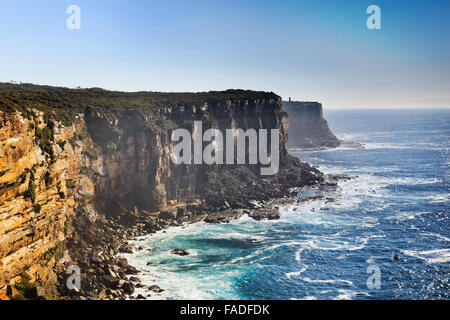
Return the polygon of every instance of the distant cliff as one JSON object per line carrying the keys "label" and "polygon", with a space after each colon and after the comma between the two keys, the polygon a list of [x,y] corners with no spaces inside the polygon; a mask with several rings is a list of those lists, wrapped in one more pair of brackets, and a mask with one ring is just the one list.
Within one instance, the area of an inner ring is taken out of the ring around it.
{"label": "distant cliff", "polygon": [[[58,294],[55,287],[57,270],[61,263],[80,256],[76,251],[95,245],[95,241],[108,236],[102,229],[93,235],[92,226],[100,219],[115,223],[126,220],[129,224],[144,216],[153,221],[148,228],[163,223],[160,214],[169,208],[188,208],[196,203],[202,204],[201,214],[224,208],[240,208],[259,198],[281,197],[289,187],[310,185],[325,180],[320,172],[287,154],[287,121],[280,97],[272,93],[237,90],[201,93],[163,93],[141,92],[131,93],[115,92],[98,89],[69,89],[43,86],[0,84],[0,294],[5,292],[7,286],[22,281],[25,271],[30,281],[38,283],[54,296]],[[170,139],[173,128],[191,128],[194,120],[201,120],[205,128],[280,129],[280,171],[274,176],[258,176],[258,166],[220,165],[174,165],[170,160],[170,153],[174,146]],[[118,248],[111,245],[109,252],[116,253]],[[175,214],[173,220],[187,218]],[[74,239],[69,246],[68,239]]]}
{"label": "distant cliff", "polygon": [[309,102],[285,101],[283,104],[283,109],[289,114],[288,148],[314,149],[333,148],[339,146],[341,142],[330,130],[327,122],[323,117],[323,113],[322,104],[315,102]]}

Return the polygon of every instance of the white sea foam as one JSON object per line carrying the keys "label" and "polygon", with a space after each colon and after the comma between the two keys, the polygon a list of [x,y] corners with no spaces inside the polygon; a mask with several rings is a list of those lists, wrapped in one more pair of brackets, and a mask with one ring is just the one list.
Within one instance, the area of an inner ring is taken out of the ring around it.
{"label": "white sea foam", "polygon": [[293,272],[286,273],[286,276],[289,278],[298,276],[304,272],[308,269],[307,265],[302,264],[301,258],[301,254],[305,248],[307,246],[302,246],[304,247],[300,247],[295,253],[295,260],[296,260],[298,264],[302,266],[301,270]]}
{"label": "white sea foam", "polygon": [[350,286],[353,286],[353,282],[352,281],[337,279],[311,279],[308,277],[303,277],[305,278],[301,278],[301,280],[306,282],[313,283],[322,283],[331,284],[342,283],[346,284]]}
{"label": "white sea foam", "polygon": [[268,238],[264,236],[256,234],[241,232],[232,232],[230,233],[212,235],[209,235],[213,238],[216,239],[237,240],[244,240],[254,242],[262,242]]}
{"label": "white sea foam", "polygon": [[363,138],[367,135],[361,134],[355,134],[357,133],[352,134],[346,133],[342,133],[344,134],[337,135],[338,139],[345,141],[350,141],[361,140],[361,138]]}
{"label": "white sea foam", "polygon": [[421,212],[399,212],[395,215],[390,217],[385,218],[388,220],[396,220],[400,221],[411,220],[415,219],[417,217],[424,215],[431,214],[431,212],[427,211],[423,211]]}
{"label": "white sea foam", "polygon": [[427,197],[430,201],[432,203],[446,203],[450,202],[450,193],[445,193],[447,194],[440,194],[434,195]]}
{"label": "white sea foam", "polygon": [[400,150],[413,149],[417,149],[415,148],[417,147],[408,145],[401,143],[381,143],[369,142],[365,142],[367,143],[363,143],[365,148],[365,149],[369,150],[382,149],[396,149]]}
{"label": "white sea foam", "polygon": [[440,234],[430,232],[426,232],[422,234],[424,235],[428,235],[434,237],[435,237],[441,241],[448,242],[450,242],[450,238],[447,237]]}
{"label": "white sea foam", "polygon": [[[186,249],[198,254],[185,257],[171,255],[169,250],[161,251],[155,250],[145,259],[142,253],[137,252],[130,257],[130,262],[144,272],[139,276],[146,285],[157,284],[167,290],[160,294],[155,294],[150,298],[201,299],[214,299],[218,297],[228,299],[239,299],[239,294],[233,287],[237,278],[250,268],[268,267],[273,256],[284,250],[293,255],[287,257],[295,264],[283,275],[293,281],[300,280],[309,283],[323,284],[323,288],[353,286],[353,282],[342,279],[315,279],[318,275],[314,274],[315,263],[308,260],[310,256],[318,253],[325,255],[327,250],[341,259],[354,256],[356,251],[364,249],[372,239],[387,236],[375,227],[379,224],[378,219],[392,219],[400,221],[411,220],[431,213],[425,210],[417,212],[401,211],[390,217],[379,216],[391,206],[391,197],[403,197],[407,201],[414,201],[427,197],[433,203],[448,203],[450,194],[428,196],[418,195],[405,195],[392,192],[390,186],[394,185],[409,186],[438,184],[443,182],[440,178],[392,177],[400,172],[401,166],[393,165],[386,167],[356,166],[350,167],[338,161],[334,165],[320,166],[320,170],[329,173],[344,173],[359,175],[351,180],[338,182],[337,196],[334,202],[328,202],[322,199],[284,206],[279,209],[281,217],[279,220],[265,220],[257,222],[245,215],[227,225],[207,225],[203,222],[158,232],[150,238],[138,239],[143,243],[151,242],[156,245],[178,244],[184,248],[184,239],[239,240],[246,242],[255,242],[256,249],[217,262],[202,264],[201,258],[208,255],[221,255],[223,249],[218,247],[190,249],[186,243]],[[328,232],[306,232],[294,240],[274,239],[267,231],[292,224],[303,226],[307,229],[316,230],[325,230]],[[424,251],[404,250],[403,254],[421,259],[429,263],[441,263],[450,261],[450,249]],[[362,135],[348,136],[344,138],[366,143],[368,149],[408,149],[411,147],[395,143],[373,143]],[[367,293],[344,289],[339,289],[335,299],[352,299],[360,295],[368,296]],[[373,228],[370,235],[362,234],[356,235],[351,232],[355,228]],[[441,242],[450,240],[445,235],[426,233]],[[383,260],[387,256],[371,256],[366,263],[376,263],[378,259]],[[320,294],[307,294],[303,299],[321,299]],[[317,158],[312,158],[317,163],[330,162]],[[146,266],[146,260],[155,261],[155,265]],[[334,290],[323,290],[323,294],[329,296]],[[423,144],[423,148],[432,148],[436,146]],[[307,156],[315,157],[314,153],[307,152]],[[387,173],[395,173],[389,177],[383,177]],[[332,274],[324,278],[333,278]],[[370,200],[370,206],[365,205]],[[356,208],[359,214],[354,214]],[[136,294],[141,293],[138,288]]]}
{"label": "white sea foam", "polygon": [[338,296],[337,296],[332,300],[351,300],[357,296],[359,295],[370,296],[368,293],[364,292],[353,291],[353,290],[340,289],[339,291],[338,289]]}
{"label": "white sea foam", "polygon": [[285,274],[287,278],[296,277],[300,276],[300,275],[304,272],[309,268],[305,265],[304,265],[301,270],[293,272],[290,272]]}
{"label": "white sea foam", "polygon": [[[306,296],[302,299],[297,299],[300,300],[318,300],[318,298],[314,296]],[[290,299],[293,300],[298,300],[296,299]]]}
{"label": "white sea foam", "polygon": [[450,249],[437,249],[435,250],[420,251],[408,250],[402,250],[403,254],[413,257],[421,259],[425,261],[430,264],[439,263],[446,263],[450,261]]}

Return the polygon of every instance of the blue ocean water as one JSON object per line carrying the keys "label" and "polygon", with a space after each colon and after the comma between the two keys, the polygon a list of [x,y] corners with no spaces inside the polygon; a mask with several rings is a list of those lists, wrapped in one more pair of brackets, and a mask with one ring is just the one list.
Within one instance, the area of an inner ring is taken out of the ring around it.
{"label": "blue ocean water", "polygon": [[[173,228],[139,240],[137,244],[153,248],[152,252],[140,251],[126,257],[142,271],[140,278],[148,285],[157,284],[165,290],[162,294],[153,294],[151,299],[450,299],[450,187],[449,182],[450,110],[379,110],[375,111],[333,110],[325,114],[333,131],[343,140],[365,144],[365,149],[342,147],[333,150],[309,152],[290,150],[292,154],[328,173],[344,173],[354,176],[353,180],[339,183],[336,202],[323,199],[280,208],[281,220],[257,222],[245,216],[231,223],[216,225],[201,223]],[[380,288],[368,287],[367,282],[374,270],[379,270]],[[170,254],[170,250],[178,247],[188,249],[193,255],[182,257]],[[400,255],[398,260],[392,257],[396,254]]]}

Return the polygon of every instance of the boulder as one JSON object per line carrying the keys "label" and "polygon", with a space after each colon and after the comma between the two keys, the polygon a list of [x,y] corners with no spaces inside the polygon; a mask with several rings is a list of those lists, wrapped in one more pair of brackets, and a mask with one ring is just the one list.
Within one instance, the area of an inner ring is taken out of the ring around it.
{"label": "boulder", "polygon": [[179,219],[183,218],[183,217],[187,216],[187,213],[185,208],[183,207],[181,207],[177,209],[177,213],[176,218]]}
{"label": "boulder", "polygon": [[191,253],[188,250],[179,248],[175,248],[177,249],[174,249],[170,252],[173,254],[181,255],[182,256],[188,255]]}
{"label": "boulder", "polygon": [[109,288],[114,289],[118,288],[119,282],[121,280],[117,278],[110,275],[107,275],[102,278],[105,280],[105,283]]}
{"label": "boulder", "polygon": [[123,289],[124,293],[129,294],[129,295],[134,293],[134,286],[131,282],[127,282],[123,285]]}
{"label": "boulder", "polygon": [[138,277],[132,276],[128,279],[131,281],[136,282],[141,282],[141,281]]}
{"label": "boulder", "polygon": [[139,273],[139,271],[134,267],[130,265],[129,264],[125,270],[125,274],[133,274],[135,275]]}
{"label": "boulder", "polygon": [[121,268],[127,268],[129,266],[128,262],[126,258],[117,258],[116,260],[116,264]]}
{"label": "boulder", "polygon": [[133,253],[134,246],[133,248],[133,246],[128,244],[125,244],[120,247],[119,248],[119,252],[122,253]]}
{"label": "boulder", "polygon": [[176,213],[173,211],[161,211],[158,217],[162,220],[175,220],[177,217],[177,213]]}
{"label": "boulder", "polygon": [[150,290],[156,293],[159,293],[164,291],[164,289],[162,289],[157,285],[153,285],[149,287],[149,291]]}

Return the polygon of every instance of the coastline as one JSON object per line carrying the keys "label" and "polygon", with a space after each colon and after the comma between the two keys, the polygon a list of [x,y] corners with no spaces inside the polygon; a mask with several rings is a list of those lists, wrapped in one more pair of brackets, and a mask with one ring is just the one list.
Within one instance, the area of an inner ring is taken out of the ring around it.
{"label": "coastline", "polygon": [[[81,300],[88,299],[115,300],[132,299],[146,299],[169,288],[160,288],[158,283],[143,283],[140,278],[144,271],[129,263],[129,255],[149,250],[150,255],[152,248],[146,248],[138,243],[153,236],[157,231],[164,232],[173,227],[181,227],[201,222],[212,224],[228,223],[246,215],[257,222],[261,220],[274,220],[279,219],[278,209],[286,205],[320,199],[329,196],[329,191],[335,191],[339,180],[348,180],[352,178],[345,175],[327,175],[325,181],[320,183],[302,187],[293,187],[282,197],[265,200],[254,200],[252,205],[244,208],[237,208],[204,213],[200,210],[195,212],[186,222],[179,219],[165,219],[156,227],[148,228],[148,221],[142,219],[133,226],[124,226],[114,229],[107,225],[101,227],[108,231],[111,242],[99,244],[99,248],[90,252],[92,256],[84,261],[91,261],[94,266],[93,270],[96,275],[97,282],[92,282],[80,292],[76,292],[63,298]],[[180,250],[180,255],[189,254],[189,248],[172,248]],[[115,249],[111,247],[111,243],[115,245]]]}
{"label": "coastline", "polygon": [[[257,221],[264,219],[279,219],[278,206],[296,202],[301,202],[324,197],[327,189],[336,187],[338,180],[351,178],[344,175],[327,175],[323,182],[301,187],[294,187],[288,188],[282,197],[267,199],[254,199],[253,204],[240,208],[230,208],[205,213],[202,205],[192,206],[187,206],[191,211],[191,215],[183,215],[183,210],[179,211],[178,217],[161,219],[160,217],[155,219],[151,214],[145,216],[137,214],[122,221],[100,218],[89,228],[90,232],[70,240],[68,246],[76,249],[69,252],[77,254],[63,263],[67,265],[76,260],[82,271],[82,289],[69,291],[65,287],[65,274],[59,273],[59,288],[63,299],[84,300],[88,299],[113,300],[136,299],[146,299],[143,295],[133,296],[135,289],[141,288],[152,294],[158,293],[162,289],[157,284],[150,286],[144,284],[138,279],[139,270],[128,262],[124,255],[148,249],[134,245],[135,241],[142,237],[150,237],[158,231],[174,227],[196,223],[202,221],[209,223],[226,223],[246,215]],[[320,190],[319,194],[299,198],[299,194],[311,188]],[[237,205],[231,202],[230,207]]]}

